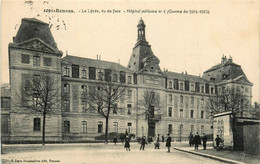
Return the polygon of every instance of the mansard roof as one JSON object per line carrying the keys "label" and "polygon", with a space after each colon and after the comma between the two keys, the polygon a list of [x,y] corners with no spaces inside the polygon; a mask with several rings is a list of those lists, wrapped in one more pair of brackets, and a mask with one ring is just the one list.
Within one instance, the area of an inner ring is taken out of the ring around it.
{"label": "mansard roof", "polygon": [[125,67],[118,63],[106,61],[94,59],[80,57],[68,55],[66,55],[66,56],[62,58],[62,64],[79,65],[79,66],[92,67],[103,69],[112,69],[116,71],[122,71],[134,73],[131,70]]}
{"label": "mansard roof", "polygon": [[241,67],[241,66],[235,63],[232,62],[234,61],[226,61],[226,62],[222,64],[218,64],[213,66],[209,69],[204,72],[205,73],[213,71],[219,69],[223,67],[230,66]]}
{"label": "mansard roof", "polygon": [[192,75],[181,73],[180,73],[165,71],[164,73],[167,77],[168,78],[176,79],[184,81],[186,80],[192,82],[207,83],[208,83],[210,82],[205,79],[199,76]]}
{"label": "mansard roof", "polygon": [[17,44],[27,41],[34,38],[38,38],[40,39],[53,48],[53,49],[58,50],[57,46],[51,32],[48,24],[35,18],[23,18],[22,21],[18,31],[14,39],[14,43]]}

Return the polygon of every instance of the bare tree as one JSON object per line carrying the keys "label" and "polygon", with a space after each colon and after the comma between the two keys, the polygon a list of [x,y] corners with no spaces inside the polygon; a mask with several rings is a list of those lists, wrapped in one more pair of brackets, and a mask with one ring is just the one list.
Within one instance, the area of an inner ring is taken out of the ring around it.
{"label": "bare tree", "polygon": [[255,101],[253,106],[251,106],[250,112],[249,112],[251,116],[251,117],[256,118],[258,118],[259,120],[260,116],[260,104],[256,102]]}
{"label": "bare tree", "polygon": [[39,73],[37,74],[33,74],[35,75],[30,74],[24,79],[22,79],[22,83],[21,87],[20,92],[16,92],[16,96],[18,97],[17,102],[15,102],[15,104],[20,110],[24,110],[31,113],[38,114],[42,115],[43,119],[42,124],[42,145],[45,145],[45,134],[46,116],[49,115],[49,116],[57,114],[60,112],[60,84],[58,79],[53,75],[52,75],[45,73]]}
{"label": "bare tree", "polygon": [[104,80],[100,78],[100,82],[98,82],[91,84],[85,85],[89,87],[83,93],[81,97],[83,101],[87,104],[86,111],[94,112],[98,113],[106,119],[105,132],[105,141],[107,144],[108,136],[108,124],[111,111],[115,113],[123,111],[121,110],[123,109],[118,107],[118,103],[121,101],[122,103],[125,99],[125,94],[128,87],[124,82],[124,80],[119,82],[118,83],[117,73],[114,71],[110,71],[107,76],[106,74]]}
{"label": "bare tree", "polygon": [[140,104],[138,116],[145,116],[146,121],[147,119],[148,126],[148,136],[150,136],[149,134],[154,133],[149,131],[152,130],[149,128],[151,124],[154,124],[161,118],[162,114],[162,108],[163,110],[162,102],[161,102],[159,94],[150,90],[147,91],[143,93],[143,99],[141,99],[139,104]]}

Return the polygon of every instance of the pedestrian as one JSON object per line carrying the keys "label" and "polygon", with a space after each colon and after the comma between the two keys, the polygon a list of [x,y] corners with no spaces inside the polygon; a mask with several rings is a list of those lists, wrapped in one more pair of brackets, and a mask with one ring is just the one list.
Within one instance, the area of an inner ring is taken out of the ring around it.
{"label": "pedestrian", "polygon": [[198,150],[198,145],[201,144],[201,139],[198,133],[199,132],[197,132],[193,139],[193,143],[195,144],[195,150]]}
{"label": "pedestrian", "polygon": [[171,142],[171,138],[169,133],[166,141],[166,147],[168,147],[168,152],[170,152]]}
{"label": "pedestrian", "polygon": [[189,140],[190,148],[193,144],[193,136],[191,131],[190,134],[188,138]]}
{"label": "pedestrian", "polygon": [[159,142],[160,136],[159,133],[157,139],[156,137],[155,145],[155,149],[160,149],[160,143]]}
{"label": "pedestrian", "polygon": [[215,138],[217,149],[218,150],[219,149],[219,145],[222,140],[221,139],[218,134],[216,138],[216,140]]}
{"label": "pedestrian", "polygon": [[207,137],[205,133],[203,133],[202,142],[203,140],[203,149],[206,150],[206,147]]}
{"label": "pedestrian", "polygon": [[128,136],[126,136],[125,141],[125,145],[126,151],[131,151],[130,148],[130,141]]}
{"label": "pedestrian", "polygon": [[113,141],[116,146],[117,141],[117,137],[115,136],[113,140]]}
{"label": "pedestrian", "polygon": [[144,150],[146,142],[146,139],[144,135],[141,139],[141,145],[140,150]]}
{"label": "pedestrian", "polygon": [[162,141],[164,144],[164,135],[162,135]]}

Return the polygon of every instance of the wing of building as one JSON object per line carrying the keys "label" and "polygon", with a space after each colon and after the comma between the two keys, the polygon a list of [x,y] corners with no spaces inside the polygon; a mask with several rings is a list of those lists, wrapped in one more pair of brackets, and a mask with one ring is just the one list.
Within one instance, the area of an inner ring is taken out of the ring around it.
{"label": "wing of building", "polygon": [[[233,62],[231,58],[227,59],[223,56],[221,64],[212,67],[203,73],[203,77],[183,73],[179,73],[167,71],[162,71],[159,65],[160,61],[153,52],[149,44],[146,39],[145,24],[142,19],[138,22],[137,29],[137,42],[134,46],[129,62],[127,66],[123,66],[117,63],[96,59],[84,58],[66,54],[63,58],[62,53],[58,48],[52,35],[48,24],[34,18],[24,18],[17,33],[17,34],[9,45],[9,58],[10,88],[6,87],[2,88],[2,93],[9,93],[2,96],[2,102],[8,103],[1,103],[3,112],[2,113],[2,135],[5,134],[4,142],[23,142],[40,141],[42,136],[42,124],[43,118],[41,114],[32,112],[26,112],[16,105],[19,100],[20,89],[29,74],[34,76],[41,73],[45,73],[54,78],[59,84],[57,98],[61,100],[55,114],[49,115],[46,119],[46,141],[53,142],[94,140],[103,135],[105,131],[105,118],[101,116],[98,112],[88,112],[85,110],[86,105],[82,97],[82,93],[86,85],[98,83],[106,78],[106,74],[112,70],[116,73],[114,76],[115,80],[127,86],[127,99],[117,104],[122,112],[112,112],[109,119],[108,126],[108,132],[133,134],[135,137],[148,136],[154,137],[158,134],[163,135],[170,134],[175,140],[187,140],[190,132],[195,133],[195,132],[212,134],[212,119],[206,109],[206,103],[208,98],[215,95],[225,86],[234,85],[245,92],[251,98],[252,93],[251,91],[252,83],[248,80],[241,67]],[[147,92],[152,93],[160,98],[160,110],[153,109],[158,107],[150,107],[153,111],[152,116],[148,119],[144,116],[140,115],[141,102]]]}

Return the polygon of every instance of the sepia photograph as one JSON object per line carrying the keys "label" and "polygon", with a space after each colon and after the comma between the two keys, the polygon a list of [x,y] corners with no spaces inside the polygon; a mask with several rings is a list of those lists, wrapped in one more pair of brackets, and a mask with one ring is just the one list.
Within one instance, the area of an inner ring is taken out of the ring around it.
{"label": "sepia photograph", "polygon": [[104,1],[82,0],[2,0],[1,5],[1,129],[1,164],[24,163],[97,164],[172,164],[216,164],[221,163],[244,164],[260,164],[260,57],[260,9],[258,0],[244,1],[240,0],[216,1],[194,0],[150,1],[120,0]]}

